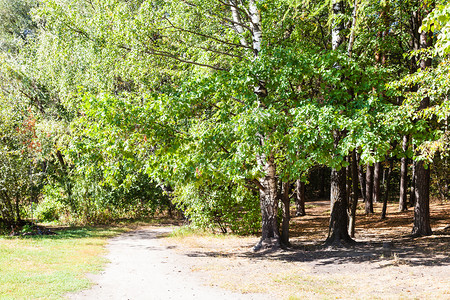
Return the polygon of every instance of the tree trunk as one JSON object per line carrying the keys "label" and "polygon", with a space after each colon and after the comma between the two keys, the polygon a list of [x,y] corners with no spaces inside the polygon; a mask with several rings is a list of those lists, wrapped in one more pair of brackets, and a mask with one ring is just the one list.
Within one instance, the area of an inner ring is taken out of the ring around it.
{"label": "tree trunk", "polygon": [[411,185],[410,192],[409,206],[414,208],[416,201],[416,196],[415,192],[416,182],[416,162],[414,161],[412,165]]}
{"label": "tree trunk", "polygon": [[305,184],[299,178],[296,182],[296,191],[295,195],[296,211],[296,216],[302,216],[306,215],[305,206]]}
{"label": "tree trunk", "polygon": [[[414,211],[414,223],[412,231],[412,236],[427,236],[432,234],[430,222],[429,196],[430,184],[430,166],[427,167],[423,160],[416,163],[416,182],[415,191],[416,201]],[[422,31],[420,34],[420,48],[425,49],[432,46],[432,39],[428,32]],[[420,68],[423,70],[431,66],[431,58],[422,58],[420,62]],[[426,109],[430,104],[430,97],[425,97],[420,103],[419,110]],[[425,14],[430,13],[425,11],[423,13]],[[429,7],[431,12],[432,7]]]}
{"label": "tree trunk", "polygon": [[345,185],[345,168],[341,168],[339,171],[333,168],[331,172],[331,191],[330,195],[331,203],[331,212],[328,235],[325,244],[331,246],[340,246],[354,243],[348,233],[348,222],[347,207],[348,207]]}
{"label": "tree trunk", "polygon": [[[261,184],[260,189],[260,204],[262,220],[262,231],[261,238],[257,245],[256,244],[253,251],[257,251],[261,249],[274,248],[278,248],[280,245],[280,237],[277,218],[278,206],[278,194],[276,174],[276,168],[273,157],[269,157],[264,164],[264,172],[266,176],[260,180]],[[265,160],[263,156],[259,156],[258,160],[261,165]]]}
{"label": "tree trunk", "polygon": [[360,163],[360,155],[361,154],[357,153],[358,175],[361,193],[364,203],[366,202],[366,183],[365,178],[366,174],[364,172],[363,167]]}
{"label": "tree trunk", "polygon": [[373,213],[373,180],[374,166],[370,166],[368,163],[367,167],[366,176],[366,190],[365,209],[365,214],[369,214]]}
{"label": "tree trunk", "polygon": [[346,167],[346,187],[347,203],[351,203],[351,198],[352,192],[351,194],[352,189],[352,185],[351,166],[351,155],[349,155],[346,157],[346,161],[350,164]]}
{"label": "tree trunk", "polygon": [[408,135],[404,135],[403,138],[403,143],[402,147],[403,153],[404,156],[401,159],[401,165],[400,186],[399,207],[399,211],[405,211],[408,209],[407,206],[407,176],[408,160],[406,154],[406,153],[408,146]]}
{"label": "tree trunk", "polygon": [[[333,168],[331,172],[331,183],[330,200],[331,210],[328,236],[325,242],[326,245],[330,245],[337,246],[349,244],[354,242],[350,237],[348,233],[348,219],[347,210],[348,204],[346,192],[346,169],[342,168],[339,170]],[[344,1],[340,0],[333,0],[332,2],[333,16],[334,14],[332,32],[332,49],[335,50],[339,47],[343,40],[341,35],[343,28],[343,21],[341,17],[344,11]],[[341,132],[336,130],[333,132],[334,138],[334,146],[335,150],[338,148],[339,142],[342,136]]]}
{"label": "tree trunk", "polygon": [[385,219],[386,218],[387,208],[387,203],[389,198],[390,186],[390,180],[393,167],[393,159],[389,159],[389,168],[386,175],[385,182],[385,189],[383,203],[382,211],[381,215],[381,219]]}
{"label": "tree trunk", "polygon": [[381,179],[382,170],[382,166],[380,162],[376,162],[374,166],[373,189],[373,202],[381,202],[380,179]]}
{"label": "tree trunk", "polygon": [[284,246],[290,246],[289,237],[289,233],[290,211],[290,206],[289,189],[290,185],[289,182],[283,182],[282,187],[281,201],[282,205],[282,223],[281,240],[281,244]]}
{"label": "tree trunk", "polygon": [[323,198],[327,197],[326,192],[326,171],[325,167],[320,167],[319,171],[321,183],[320,182],[319,198],[321,199],[325,199]]}
{"label": "tree trunk", "polygon": [[355,236],[355,226],[356,212],[358,200],[358,182],[357,175],[358,171],[357,169],[356,152],[354,149],[352,152],[351,166],[352,176],[351,174],[352,184],[352,196],[353,194],[350,212],[349,229],[349,233],[352,238],[356,237]]}
{"label": "tree trunk", "polygon": [[430,169],[426,167],[423,161],[419,161],[421,162],[417,162],[416,169],[416,186],[415,193],[416,201],[414,209],[414,223],[412,233],[413,236],[427,236],[432,234],[430,222],[429,196],[430,178]]}

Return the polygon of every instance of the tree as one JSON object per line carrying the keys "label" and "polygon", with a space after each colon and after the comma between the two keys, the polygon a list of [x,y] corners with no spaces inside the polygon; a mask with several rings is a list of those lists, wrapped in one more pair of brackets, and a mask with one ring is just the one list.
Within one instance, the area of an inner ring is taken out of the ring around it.
{"label": "tree", "polygon": [[[341,166],[332,168],[331,174],[331,194],[330,198],[331,204],[331,212],[329,230],[327,239],[325,243],[329,245],[339,245],[342,243],[351,243],[353,242],[348,233],[348,219],[347,214],[348,198],[346,194],[346,170]],[[344,1],[335,0],[332,2],[333,16],[332,41],[332,49],[336,51],[342,42],[342,35],[343,25],[342,16],[344,9]],[[336,130],[333,132],[334,140],[334,147],[337,148],[339,142],[342,137],[343,133]],[[341,67],[338,63],[337,68]]]}
{"label": "tree", "polygon": [[407,209],[407,178],[408,158],[406,154],[406,153],[408,146],[408,137],[409,136],[405,135],[403,137],[402,150],[404,153],[401,159],[401,165],[400,184],[400,188],[399,207],[399,211],[406,211]]}

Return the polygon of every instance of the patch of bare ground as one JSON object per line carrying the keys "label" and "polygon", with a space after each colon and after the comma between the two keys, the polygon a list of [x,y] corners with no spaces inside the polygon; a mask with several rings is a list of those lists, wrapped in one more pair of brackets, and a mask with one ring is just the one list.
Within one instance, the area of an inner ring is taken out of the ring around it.
{"label": "patch of bare ground", "polygon": [[274,299],[337,299],[411,299],[450,299],[450,259],[449,255],[450,233],[450,203],[432,203],[431,208],[433,236],[412,239],[408,236],[412,230],[413,208],[405,212],[397,212],[397,204],[389,204],[387,220],[380,220],[381,204],[375,203],[375,214],[365,216],[362,206],[358,209],[356,239],[358,243],[352,248],[333,249],[322,247],[328,229],[329,201],[307,202],[307,215],[291,219],[291,248],[272,252],[255,253],[250,250],[258,240],[258,236],[242,237],[227,235],[186,235],[179,237],[165,237],[161,239],[168,248],[173,249],[187,258],[183,261],[191,270],[195,271],[210,285],[244,293],[266,293]]}

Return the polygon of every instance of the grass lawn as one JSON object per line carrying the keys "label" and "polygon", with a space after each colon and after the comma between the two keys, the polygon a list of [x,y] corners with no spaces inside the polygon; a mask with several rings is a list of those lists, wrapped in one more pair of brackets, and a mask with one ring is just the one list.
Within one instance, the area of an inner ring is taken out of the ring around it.
{"label": "grass lawn", "polygon": [[91,284],[84,274],[99,272],[106,262],[102,255],[106,252],[104,246],[109,238],[128,230],[124,228],[85,228],[70,228],[58,230],[57,235],[18,237],[0,236],[0,299],[61,299],[64,294],[88,288]]}

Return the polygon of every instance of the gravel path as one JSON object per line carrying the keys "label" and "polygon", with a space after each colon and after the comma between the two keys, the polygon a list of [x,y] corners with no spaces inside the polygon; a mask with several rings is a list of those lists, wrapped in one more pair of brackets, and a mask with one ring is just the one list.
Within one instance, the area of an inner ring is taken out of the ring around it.
{"label": "gravel path", "polygon": [[267,295],[247,294],[243,295],[204,285],[200,277],[191,271],[188,265],[184,261],[190,258],[178,254],[164,246],[158,240],[158,235],[169,231],[169,228],[149,228],[124,234],[111,240],[107,247],[108,253],[106,257],[110,261],[105,270],[98,275],[90,275],[90,279],[96,284],[90,289],[74,294],[68,295],[69,299],[171,299],[212,299],[216,300],[225,299],[241,300],[254,299],[270,299]]}

